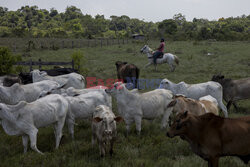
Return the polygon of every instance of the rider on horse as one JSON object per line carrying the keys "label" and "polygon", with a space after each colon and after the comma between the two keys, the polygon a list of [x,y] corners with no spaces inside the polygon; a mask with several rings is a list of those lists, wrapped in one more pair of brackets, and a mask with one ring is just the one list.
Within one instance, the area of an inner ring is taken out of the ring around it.
{"label": "rider on horse", "polygon": [[165,43],[163,37],[160,42],[161,42],[159,48],[157,48],[157,49],[153,54],[153,61],[156,66],[156,61],[158,57],[162,56],[164,53],[163,54]]}

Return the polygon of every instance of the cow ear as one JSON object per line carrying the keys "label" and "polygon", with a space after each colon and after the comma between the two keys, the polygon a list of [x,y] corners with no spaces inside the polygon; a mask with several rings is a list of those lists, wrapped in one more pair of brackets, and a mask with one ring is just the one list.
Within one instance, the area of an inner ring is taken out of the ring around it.
{"label": "cow ear", "polygon": [[103,120],[103,118],[98,117],[94,117],[96,118],[93,118],[93,122],[96,122],[97,123]]}
{"label": "cow ear", "polygon": [[167,107],[171,107],[175,106],[176,102],[177,103],[176,99],[173,100],[169,103]]}
{"label": "cow ear", "polygon": [[119,116],[118,116],[113,119],[117,122],[119,122],[123,121],[123,118]]}
{"label": "cow ear", "polygon": [[188,113],[188,111],[185,111],[183,115],[185,116],[183,117],[187,117]]}

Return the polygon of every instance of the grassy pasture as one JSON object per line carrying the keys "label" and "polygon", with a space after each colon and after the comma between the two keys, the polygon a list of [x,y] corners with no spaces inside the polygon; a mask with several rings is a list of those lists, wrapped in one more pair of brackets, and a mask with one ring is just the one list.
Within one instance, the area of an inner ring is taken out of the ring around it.
{"label": "grassy pasture", "polygon": [[[59,150],[55,150],[55,141],[52,127],[44,128],[39,129],[38,138],[38,148],[46,154],[40,155],[29,149],[28,154],[23,154],[23,149],[21,137],[11,136],[6,135],[0,127],[0,166],[47,166],[45,167],[63,166],[67,167],[72,166],[102,166],[123,167],[125,166],[138,167],[164,166],[169,167],[206,167],[207,163],[193,153],[186,142],[177,137],[173,139],[166,138],[166,129],[160,129],[160,119],[152,122],[143,121],[142,126],[142,133],[139,138],[136,134],[134,125],[129,137],[125,138],[125,127],[124,123],[118,124],[118,138],[114,148],[115,153],[113,157],[100,158],[98,146],[91,148],[91,129],[90,122],[86,121],[79,122],[75,129],[75,140],[72,142],[65,127],[64,134]],[[149,79],[156,78],[167,78],[175,82],[185,81],[191,83],[205,82],[211,79],[212,75],[220,72],[226,76],[235,79],[249,77],[250,69],[250,42],[214,42],[210,43],[205,41],[203,42],[166,42],[166,50],[172,53],[176,53],[180,60],[180,64],[172,74],[170,71],[168,65],[160,65],[157,72],[153,71],[153,65],[147,69],[142,68],[147,62],[146,55],[140,55],[139,50],[143,47],[144,43],[135,43],[127,45],[121,45],[105,47],[87,48],[80,49],[84,54],[88,61],[85,65],[89,70],[88,76],[100,79],[116,78],[115,62],[118,60],[136,64],[141,70],[140,77]],[[70,61],[70,54],[74,52],[74,49],[61,49],[57,51],[45,50],[31,52],[31,58],[36,61],[40,58],[44,61]],[[241,111],[236,113],[232,107],[229,112],[229,117],[236,117],[250,114],[250,105],[249,100],[245,100],[238,103]],[[242,161],[234,157],[225,157],[220,159],[220,167],[246,167]],[[147,43],[153,48],[158,47],[158,42],[151,42]],[[116,106],[114,101],[113,110],[116,113]],[[207,53],[213,54],[208,57]],[[26,57],[23,59],[30,59],[30,57]]]}

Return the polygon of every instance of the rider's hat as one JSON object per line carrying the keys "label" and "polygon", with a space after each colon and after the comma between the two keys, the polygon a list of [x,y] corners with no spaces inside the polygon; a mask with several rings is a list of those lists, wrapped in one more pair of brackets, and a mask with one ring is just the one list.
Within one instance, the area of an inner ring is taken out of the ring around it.
{"label": "rider's hat", "polygon": [[165,41],[164,38],[161,38],[161,42],[164,42]]}

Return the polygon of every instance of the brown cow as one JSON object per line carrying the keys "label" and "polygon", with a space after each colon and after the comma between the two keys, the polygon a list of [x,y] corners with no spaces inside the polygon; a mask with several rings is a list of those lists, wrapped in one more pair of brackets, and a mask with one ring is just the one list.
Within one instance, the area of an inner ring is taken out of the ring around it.
{"label": "brown cow", "polygon": [[193,100],[195,99],[188,98],[183,95],[176,95],[172,98],[174,99],[169,103],[167,107],[173,107],[173,113],[176,114],[180,113],[183,111],[189,111],[196,115],[202,115],[206,113],[214,113],[215,115],[219,115],[218,108],[218,104],[216,99],[209,95],[207,96],[202,97],[198,100]]}
{"label": "brown cow", "polygon": [[137,88],[137,81],[139,77],[140,70],[133,64],[129,64],[126,62],[117,61],[115,64],[117,69],[117,75],[118,79],[124,80],[123,81],[124,83],[133,82],[134,82],[133,80],[135,80],[135,81],[134,85],[135,83],[134,87]]}
{"label": "brown cow", "polygon": [[217,116],[211,113],[209,113],[199,116],[194,115],[187,112],[189,111],[185,111],[185,112],[178,114],[166,135],[171,138],[176,136],[180,136],[184,140],[186,140],[190,144],[192,151],[208,162],[208,167],[218,167],[219,162],[219,158],[223,156],[237,156],[247,164],[250,159],[250,116],[239,118],[225,118]]}
{"label": "brown cow", "polygon": [[221,84],[223,88],[223,97],[224,99],[227,103],[227,109],[229,110],[230,107],[233,102],[233,104],[234,106],[237,111],[236,100],[249,99],[250,97],[250,78],[246,78],[237,80],[234,80],[226,78],[225,79],[223,75],[214,75],[212,78],[212,80]]}

